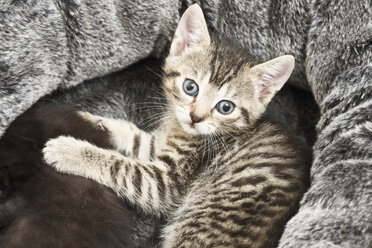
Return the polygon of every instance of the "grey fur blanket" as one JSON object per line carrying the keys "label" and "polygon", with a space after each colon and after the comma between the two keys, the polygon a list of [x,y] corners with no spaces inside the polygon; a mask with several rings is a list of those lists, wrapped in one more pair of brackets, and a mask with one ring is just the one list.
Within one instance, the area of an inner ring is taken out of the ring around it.
{"label": "grey fur blanket", "polygon": [[[311,91],[320,109],[321,115],[317,127],[317,139],[314,146],[314,160],[311,172],[311,186],[301,202],[300,210],[288,223],[279,247],[371,247],[372,243],[372,55],[372,5],[370,0],[322,0],[262,1],[258,0],[244,1],[203,0],[197,2],[202,6],[210,29],[219,35],[233,40],[246,49],[255,60],[266,60],[284,54],[293,54],[296,58],[296,68],[290,80],[292,84]],[[194,1],[138,0],[107,0],[103,1],[87,0],[0,0],[0,137],[15,118],[41,98],[57,89],[63,91],[84,81],[119,70],[151,55],[160,57],[164,55],[181,13]],[[127,91],[124,96],[112,91],[98,102],[88,99],[94,91],[112,87],[107,82],[98,89],[86,83],[79,85],[79,90],[65,96],[64,100],[87,106],[90,111],[115,116],[115,105],[119,102],[133,102],[134,93]],[[136,84],[135,78],[127,78],[125,82]]]}

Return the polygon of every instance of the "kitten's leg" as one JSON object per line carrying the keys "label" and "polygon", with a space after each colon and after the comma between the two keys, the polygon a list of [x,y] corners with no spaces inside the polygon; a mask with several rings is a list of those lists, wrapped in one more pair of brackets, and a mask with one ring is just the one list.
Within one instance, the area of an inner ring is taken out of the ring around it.
{"label": "kitten's leg", "polygon": [[147,161],[150,159],[151,147],[153,144],[154,140],[154,136],[140,129],[135,125],[131,122],[124,120],[107,118],[90,114],[90,113],[80,111],[79,114],[81,116],[85,119],[95,124],[99,128],[103,131],[107,132],[114,147],[114,149],[126,155],[127,156],[137,158],[143,161]]}
{"label": "kitten's leg", "polygon": [[85,141],[77,140],[71,137],[66,137],[62,136],[48,141],[43,151],[46,162],[54,167],[61,172],[77,175],[92,179],[113,189],[117,194],[126,198],[146,211],[157,214],[167,212],[174,207],[178,193],[176,187],[172,187],[173,181],[169,173],[169,166],[162,161],[144,162],[126,157],[116,151],[99,148]]}

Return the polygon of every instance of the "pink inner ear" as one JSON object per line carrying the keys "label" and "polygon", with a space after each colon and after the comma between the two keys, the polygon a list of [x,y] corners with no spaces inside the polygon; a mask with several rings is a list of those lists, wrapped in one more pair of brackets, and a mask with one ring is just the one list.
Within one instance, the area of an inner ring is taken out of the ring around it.
{"label": "pink inner ear", "polygon": [[270,96],[273,94],[272,90],[268,87],[264,87],[260,89],[259,94],[259,100],[261,101]]}
{"label": "pink inner ear", "polygon": [[277,75],[267,75],[263,77],[263,80],[260,86],[259,95],[259,99],[261,100],[270,96],[274,94],[281,89],[283,85],[286,81],[286,77],[282,77],[284,76],[279,74]]}
{"label": "pink inner ear", "polygon": [[210,39],[208,31],[201,8],[198,5],[194,4],[186,10],[181,19],[176,30],[175,36],[172,43],[171,50],[175,55],[181,55],[187,48],[204,44],[210,44]]}
{"label": "pink inner ear", "polygon": [[185,20],[182,21],[179,25],[178,31],[179,39],[177,42],[177,46],[178,54],[180,54],[189,46],[191,42],[191,38],[195,30],[193,30],[193,26],[192,21],[189,16],[186,16]]}
{"label": "pink inner ear", "polygon": [[284,84],[289,78],[294,66],[294,57],[289,55],[285,55],[269,61],[254,67],[258,72],[257,78],[258,82],[258,96],[259,100],[264,102],[269,101],[275,94],[277,92],[281,89]]}
{"label": "pink inner ear", "polygon": [[193,23],[192,16],[186,15],[180,22],[176,32],[177,38],[176,44],[177,48],[177,55],[179,55],[184,52],[186,48],[190,46],[191,43],[197,43],[197,41],[191,39],[195,38],[194,39],[196,38],[197,29],[198,29],[197,25]]}
{"label": "pink inner ear", "polygon": [[176,39],[178,40],[174,42],[176,42],[175,46],[176,44],[176,54],[174,55],[180,55],[185,49],[185,44],[182,39]]}
{"label": "pink inner ear", "polygon": [[194,20],[192,16],[187,16],[187,19],[185,23],[185,28],[181,31],[183,31],[184,44],[185,48],[189,47],[191,43],[197,44],[201,41],[202,37],[201,28],[202,30],[202,24],[200,21],[198,24],[197,20]]}

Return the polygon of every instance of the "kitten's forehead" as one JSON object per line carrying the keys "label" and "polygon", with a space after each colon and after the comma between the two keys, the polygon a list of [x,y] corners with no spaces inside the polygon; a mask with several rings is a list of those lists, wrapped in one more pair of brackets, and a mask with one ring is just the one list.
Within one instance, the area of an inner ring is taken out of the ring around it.
{"label": "kitten's forehead", "polygon": [[230,84],[238,82],[235,80],[243,71],[243,69],[249,65],[249,64],[244,56],[237,52],[233,52],[224,46],[219,47],[211,46],[208,52],[210,53],[210,70],[211,74],[210,83],[214,84],[220,88],[226,84],[230,83]]}
{"label": "kitten's forehead", "polygon": [[180,71],[180,76],[182,76],[182,79],[191,79],[195,81],[199,86],[199,91],[198,96],[211,100],[222,98],[226,98],[232,99],[238,97],[237,85],[239,78],[237,80],[233,80],[236,78],[232,78],[228,81],[222,84],[211,83],[212,77],[212,71],[207,66],[203,69],[199,68],[199,70],[195,68],[185,67],[181,67],[183,68],[179,68],[181,72]]}
{"label": "kitten's forehead", "polygon": [[248,69],[254,65],[247,60],[248,56],[241,50],[237,48],[233,48],[224,44],[212,43],[208,48],[195,50],[193,53],[188,54],[183,58],[185,70],[196,73],[203,76],[209,75],[209,83],[220,88],[226,84],[235,84],[235,87],[247,80],[243,78],[248,76]]}
{"label": "kitten's forehead", "polygon": [[236,88],[236,87],[233,86],[233,84],[227,83],[225,85],[219,86],[214,84],[210,84],[211,86],[211,92],[214,91],[213,93],[214,93],[217,99],[221,99],[232,100],[236,99],[238,96],[238,92]]}
{"label": "kitten's forehead", "polygon": [[199,86],[199,96],[214,98],[227,98],[231,100],[241,99],[243,103],[245,98],[251,95],[252,87],[249,72],[252,65],[247,59],[247,56],[244,52],[237,48],[233,48],[224,44],[216,42],[207,47],[198,47],[187,53],[182,56],[174,56],[167,58],[165,66],[165,74],[168,71],[177,71],[179,76],[182,77],[178,80],[190,79],[194,80]]}

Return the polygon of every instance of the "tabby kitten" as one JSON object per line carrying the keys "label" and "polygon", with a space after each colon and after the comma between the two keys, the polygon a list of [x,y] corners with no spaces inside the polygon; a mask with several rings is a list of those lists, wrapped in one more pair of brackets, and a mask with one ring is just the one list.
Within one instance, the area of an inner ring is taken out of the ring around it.
{"label": "tabby kitten", "polygon": [[173,216],[164,233],[164,247],[271,247],[276,245],[285,223],[296,208],[305,186],[306,164],[302,152],[284,129],[277,124],[262,117],[270,100],[289,78],[294,66],[294,57],[287,55],[254,66],[240,50],[216,41],[211,41],[202,11],[196,4],[188,8],[180,20],[164,68],[163,88],[169,104],[167,113],[162,119],[162,123],[158,129],[150,133],[141,130],[130,122],[105,118],[81,112],[81,116],[109,133],[115,150],[99,148],[85,141],[63,136],[48,141],[43,151],[45,160],[59,171],[90,178],[112,189],[119,195],[148,212],[157,215]]}

